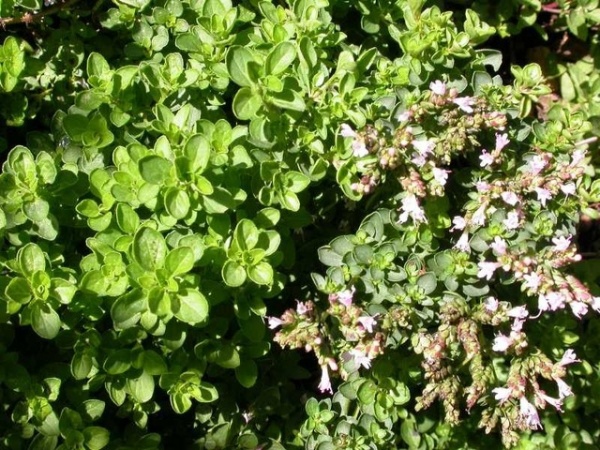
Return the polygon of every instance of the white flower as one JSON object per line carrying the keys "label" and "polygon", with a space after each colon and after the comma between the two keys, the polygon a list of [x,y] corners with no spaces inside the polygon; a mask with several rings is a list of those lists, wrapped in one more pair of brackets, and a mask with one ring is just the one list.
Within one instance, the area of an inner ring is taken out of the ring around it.
{"label": "white flower", "polygon": [[483,226],[485,223],[485,218],[486,204],[484,203],[476,210],[471,219],[473,224],[479,226]]}
{"label": "white flower", "polygon": [[364,157],[370,154],[365,144],[362,140],[363,139],[356,138],[352,143],[353,155],[358,158]]}
{"label": "white flower", "polygon": [[585,150],[578,150],[580,149],[573,151],[572,157],[572,161],[570,165],[572,166],[572,167],[577,165],[585,159]]}
{"label": "white flower", "polygon": [[512,339],[509,337],[502,334],[497,334],[494,340],[493,344],[492,349],[497,352],[506,352],[506,351],[512,344]]}
{"label": "white flower", "polygon": [[357,134],[349,125],[345,123],[341,125],[340,135],[343,137],[347,137],[356,138]]}
{"label": "white flower", "polygon": [[475,185],[477,190],[481,192],[487,192],[491,189],[491,185],[488,182],[479,180],[481,181],[477,181]]}
{"label": "white flower", "polygon": [[584,316],[588,311],[588,305],[585,303],[577,301],[571,301],[573,302],[569,302],[569,307],[570,306],[573,313],[577,318],[580,318]]}
{"label": "white flower", "polygon": [[355,348],[356,349],[353,349],[348,352],[352,357],[354,361],[360,369],[360,367],[363,367],[369,369],[371,366],[372,358],[366,355],[364,351],[363,350],[359,350]]}
{"label": "white flower", "polygon": [[512,206],[514,206],[519,203],[519,198],[514,192],[510,191],[506,191],[501,193],[501,197],[504,202]]}
{"label": "white flower", "polygon": [[474,99],[471,97],[459,97],[453,100],[454,105],[455,104],[464,112],[468,113],[472,113],[473,111],[472,105],[474,104]]}
{"label": "white flower", "polygon": [[439,80],[437,80],[430,83],[429,88],[435,95],[444,96],[446,93],[447,89],[446,85],[443,81]]}
{"label": "white flower", "polygon": [[448,175],[449,171],[448,170],[440,169],[436,167],[432,169],[434,180],[435,178],[436,182],[442,186],[446,185],[448,179]]}
{"label": "white flower", "polygon": [[540,173],[545,167],[547,163],[545,159],[540,155],[536,155],[528,162],[527,167],[528,172],[532,174],[532,175],[536,175]]}
{"label": "white flower", "polygon": [[546,206],[547,201],[552,199],[552,195],[550,191],[547,189],[538,187],[534,189],[537,194],[538,198],[538,200],[543,205],[541,206]]}
{"label": "white flower", "polygon": [[499,302],[495,297],[491,296],[486,299],[486,300],[484,304],[485,309],[488,311],[493,313],[493,312],[497,311],[497,310],[499,306]]}
{"label": "white flower", "polygon": [[507,311],[507,315],[510,317],[518,319],[524,319],[528,317],[529,316],[529,312],[528,312],[526,307],[524,306],[520,306],[512,308],[511,309]]}
{"label": "white flower", "polygon": [[496,236],[490,246],[494,252],[498,255],[505,255],[506,253],[507,248],[507,244],[505,240],[498,236]]}
{"label": "white flower", "polygon": [[560,378],[559,379],[558,377],[554,379],[557,384],[560,399],[564,399],[572,394],[572,390],[569,385]]}
{"label": "white flower", "polygon": [[459,230],[463,230],[466,226],[466,220],[461,216],[455,216],[452,221],[453,225],[454,225],[450,230],[450,231]]}
{"label": "white flower", "polygon": [[500,151],[508,145],[510,141],[507,134],[502,134],[496,133],[496,142],[495,149],[498,153]]}
{"label": "white flower", "polygon": [[525,397],[521,397],[520,402],[520,415],[529,429],[540,429],[541,425],[539,417],[537,410],[533,404],[528,401]]}
{"label": "white flower", "polygon": [[511,397],[512,393],[512,389],[508,388],[501,387],[497,387],[491,391],[495,394],[494,398],[501,404],[505,402]]}
{"label": "white flower", "polygon": [[435,147],[435,142],[434,142],[430,140],[413,140],[412,143],[413,146],[417,151],[420,155],[425,156],[432,153]]}
{"label": "white flower", "polygon": [[554,245],[554,250],[558,252],[563,252],[567,250],[571,244],[571,242],[572,234],[567,237],[563,236],[552,238],[552,241]]}
{"label": "white flower", "polygon": [[580,361],[576,356],[575,352],[571,349],[567,349],[564,354],[560,361],[559,360],[558,365],[563,366],[564,366],[575,363]]}
{"label": "white flower", "polygon": [[332,388],[332,387],[329,375],[327,365],[323,366],[321,366],[322,372],[322,374],[320,382],[318,386],[318,388],[321,392],[325,392],[327,391],[331,394],[333,393]]}
{"label": "white flower", "polygon": [[480,164],[481,167],[486,167],[491,165],[494,163],[495,159],[493,155],[489,153],[485,150],[483,150],[481,155],[479,157],[481,161]]}
{"label": "white flower", "polygon": [[305,303],[297,300],[296,299],[297,304],[296,311],[299,315],[304,315],[312,309]]}
{"label": "white flower", "polygon": [[564,308],[566,299],[562,293],[558,292],[550,292],[546,294],[546,300],[551,310],[556,311],[556,310]]}
{"label": "white flower", "polygon": [[419,202],[417,198],[414,194],[409,194],[403,198],[401,208],[402,212],[399,218],[399,222],[402,223],[406,222],[410,216],[415,222],[427,222],[424,210],[420,206]]}
{"label": "white flower", "polygon": [[397,120],[400,122],[407,122],[412,116],[412,112],[409,110],[403,112],[397,116]]}
{"label": "white flower", "polygon": [[425,156],[419,154],[415,154],[411,161],[418,167],[422,167],[426,164],[427,160],[426,160]]}
{"label": "white flower", "polygon": [[362,325],[367,332],[372,333],[373,333],[373,328],[376,323],[376,319],[374,317],[368,316],[363,316],[358,318],[358,322]]}
{"label": "white flower", "polygon": [[536,272],[532,272],[531,274],[527,274],[523,276],[523,277],[525,281],[524,285],[525,287],[534,291],[537,291],[541,283],[542,279],[538,273]]}
{"label": "white flower", "polygon": [[518,228],[520,220],[519,219],[519,215],[517,211],[511,211],[507,214],[507,218],[503,221],[503,223],[508,230],[513,230]]}
{"label": "white flower", "polygon": [[268,326],[270,329],[274,329],[278,327],[283,325],[283,321],[280,319],[276,317],[267,317],[268,322]]}
{"label": "white flower", "polygon": [[477,274],[478,278],[484,278],[490,281],[493,276],[495,271],[501,265],[496,262],[488,262],[484,261],[478,263],[479,270]]}
{"label": "white flower", "polygon": [[567,183],[567,184],[560,186],[560,190],[567,196],[572,195],[574,195],[576,191],[576,187],[574,183]]}
{"label": "white flower", "polygon": [[538,391],[536,395],[546,403],[547,403],[551,405],[557,410],[561,412],[562,412],[562,401],[559,399],[547,396],[543,391]]}
{"label": "white flower", "polygon": [[454,246],[456,249],[469,253],[471,249],[470,249],[468,232],[464,231],[461,236],[457,242]]}

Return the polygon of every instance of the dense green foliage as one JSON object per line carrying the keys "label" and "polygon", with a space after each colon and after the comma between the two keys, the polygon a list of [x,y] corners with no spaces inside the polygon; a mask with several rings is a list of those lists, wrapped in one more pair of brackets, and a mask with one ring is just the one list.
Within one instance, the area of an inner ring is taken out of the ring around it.
{"label": "dense green foliage", "polygon": [[[600,130],[599,1],[331,1],[127,0],[78,1],[0,0],[0,303],[0,449],[200,449],[393,449],[522,448],[593,449],[600,442],[599,296],[592,244],[576,238],[597,214],[600,186],[592,156]],[[512,61],[506,47],[528,36],[548,51],[559,34],[565,47],[576,40],[586,53],[568,61],[560,51],[552,58]]]}

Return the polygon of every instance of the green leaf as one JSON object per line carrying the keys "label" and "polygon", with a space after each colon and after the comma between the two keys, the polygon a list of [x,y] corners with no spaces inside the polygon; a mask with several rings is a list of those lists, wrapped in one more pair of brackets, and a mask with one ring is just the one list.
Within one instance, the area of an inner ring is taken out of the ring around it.
{"label": "green leaf", "polygon": [[310,177],[299,172],[291,171],[286,173],[284,177],[286,188],[292,192],[297,193],[301,192],[309,186],[311,181]]}
{"label": "green leaf", "polygon": [[296,58],[296,50],[295,45],[288,41],[284,41],[276,45],[267,56],[265,64],[266,68],[266,73],[272,75],[278,75],[288,69]]}
{"label": "green leaf", "polygon": [[180,306],[178,311],[173,315],[183,322],[193,325],[203,322],[207,319],[209,311],[209,304],[203,294],[194,289],[185,289],[178,294]]}
{"label": "green leaf", "polygon": [[219,347],[217,351],[209,355],[209,360],[224,368],[229,369],[234,369],[240,365],[240,357],[238,352],[234,345],[230,343],[225,343]]}
{"label": "green leaf", "polygon": [[157,155],[150,155],[143,158],[139,161],[139,171],[145,181],[153,184],[162,185],[167,179],[171,178],[171,173],[173,166],[171,162]]}
{"label": "green leaf", "polygon": [[222,276],[224,281],[228,286],[233,287],[239,287],[245,282],[246,278],[246,272],[244,268],[238,263],[232,260],[227,260],[224,265],[222,269]]}
{"label": "green leaf", "polygon": [[41,434],[37,434],[29,446],[27,450],[55,450],[57,446],[58,442],[58,436],[54,435],[48,436]]}
{"label": "green leaf", "polygon": [[126,384],[127,390],[134,400],[139,403],[143,403],[147,402],[152,399],[154,393],[155,385],[153,376],[143,371],[140,376],[136,378],[128,378]]}
{"label": "green leaf", "polygon": [[239,366],[235,368],[235,375],[237,380],[243,387],[248,388],[254,386],[258,377],[258,369],[256,364],[253,360],[249,359],[244,359]]}
{"label": "green leaf", "polygon": [[188,139],[184,147],[184,153],[190,163],[190,171],[195,174],[200,174],[204,172],[209,163],[211,152],[211,145],[207,138],[203,135],[199,134],[195,134]]}
{"label": "green leaf", "polygon": [[93,361],[91,357],[88,353],[78,353],[73,356],[70,367],[74,379],[78,380],[82,380],[87,378],[91,371],[93,366]]}
{"label": "green leaf", "polygon": [[202,43],[199,37],[194,34],[190,32],[178,34],[175,40],[175,44],[178,49],[185,52],[202,53],[203,49]]}
{"label": "green leaf", "polygon": [[161,375],[167,372],[168,368],[162,356],[161,356],[156,352],[152,350],[148,350],[144,352],[143,361],[143,365],[144,371],[152,375]]}
{"label": "green leaf", "polygon": [[170,187],[167,191],[164,198],[165,207],[170,216],[176,219],[183,219],[188,215],[191,206],[189,197],[186,191],[174,187]]}
{"label": "green leaf", "polygon": [[210,383],[203,381],[199,382],[199,394],[195,397],[199,402],[206,403],[210,403],[216,401],[219,397],[217,389]]}
{"label": "green leaf", "polygon": [[375,397],[377,393],[377,388],[375,384],[372,380],[367,379],[366,381],[362,383],[358,389],[357,394],[358,399],[362,405],[369,405],[375,401]]}
{"label": "green leaf", "polygon": [[161,234],[157,231],[148,227],[143,227],[135,234],[132,246],[133,257],[140,266],[149,271],[154,271],[164,266],[167,250],[166,242]]}
{"label": "green leaf", "polygon": [[59,316],[51,306],[45,303],[39,301],[30,305],[31,311],[31,322],[33,330],[41,337],[47,339],[52,339],[56,337],[60,330],[61,326],[61,321]]}
{"label": "green leaf", "polygon": [[231,80],[240,86],[245,87],[250,87],[256,85],[256,78],[250,65],[252,64],[256,64],[252,53],[248,48],[237,46],[232,46],[228,51],[226,57],[226,66]]}
{"label": "green leaf", "polygon": [[91,399],[83,401],[83,405],[83,409],[85,417],[88,421],[92,422],[100,419],[105,409],[106,404],[104,401],[96,399]]}
{"label": "green leaf", "polygon": [[120,349],[111,352],[106,359],[103,364],[103,369],[110,375],[118,375],[124,373],[131,368],[132,362],[132,352],[128,349]]}
{"label": "green leaf", "polygon": [[247,87],[243,87],[238,90],[234,97],[232,107],[234,113],[239,120],[250,120],[256,117],[256,114],[262,105],[263,103],[260,94]]}
{"label": "green leaf", "polygon": [[83,430],[83,434],[86,446],[90,450],[101,450],[109,444],[110,440],[110,435],[109,431],[105,428],[96,426],[87,427]]}
{"label": "green leaf", "polygon": [[176,392],[170,395],[170,402],[173,409],[177,414],[182,414],[189,410],[192,406],[192,402],[188,394],[180,393],[181,392]]}
{"label": "green leaf", "polygon": [[86,67],[87,71],[88,77],[93,77],[102,78],[110,73],[110,67],[106,60],[101,54],[96,52],[91,52],[88,58]]}
{"label": "green leaf", "polygon": [[406,442],[411,450],[419,448],[421,441],[421,437],[417,429],[414,419],[410,418],[411,419],[405,419],[402,423],[400,432],[401,432],[402,439]]}
{"label": "green leaf", "polygon": [[247,269],[248,276],[251,280],[257,284],[262,285],[271,285],[273,282],[274,274],[272,266],[268,263],[264,261],[260,261],[257,265],[252,266]]}
{"label": "green leaf", "polygon": [[306,109],[306,105],[302,97],[297,92],[290,89],[284,89],[280,92],[271,92],[269,95],[269,99],[273,105],[285,109],[300,112],[304,111]]}
{"label": "green leaf", "polygon": [[431,293],[436,290],[437,284],[437,279],[434,273],[429,272],[420,276],[417,281],[417,285],[423,289],[425,296]]}
{"label": "green leaf", "polygon": [[236,249],[249,250],[254,248],[258,242],[259,236],[258,228],[256,226],[250,219],[242,219],[236,226],[234,233],[234,239],[232,247]]}
{"label": "green leaf", "polygon": [[115,328],[124,329],[130,328],[136,325],[140,318],[142,313],[148,309],[148,303],[147,298],[140,289],[135,289],[130,292],[119,297],[111,307],[111,316],[115,324]]}
{"label": "green leaf", "polygon": [[170,276],[182,275],[188,272],[192,269],[195,262],[194,254],[191,248],[183,246],[185,247],[179,247],[170,251],[166,258],[165,264],[165,268]]}
{"label": "green leaf", "polygon": [[17,303],[22,304],[27,304],[31,300],[32,296],[31,288],[27,280],[21,277],[12,278],[6,287],[4,292],[7,298]]}
{"label": "green leaf", "polygon": [[97,109],[103,104],[105,100],[105,96],[91,90],[81,92],[76,96],[75,101],[75,105],[80,109],[86,111],[92,111]]}
{"label": "green leaf", "polygon": [[136,212],[132,207],[125,203],[118,203],[116,209],[115,214],[117,223],[119,227],[124,232],[128,234],[134,234],[139,226],[139,218]]}

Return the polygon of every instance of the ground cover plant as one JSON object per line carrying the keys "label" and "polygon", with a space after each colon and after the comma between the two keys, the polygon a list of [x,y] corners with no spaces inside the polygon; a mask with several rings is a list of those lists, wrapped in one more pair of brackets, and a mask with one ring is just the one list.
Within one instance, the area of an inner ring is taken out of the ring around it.
{"label": "ground cover plant", "polygon": [[[599,127],[598,1],[343,1],[113,0],[83,1],[0,0],[0,390],[0,449],[316,449],[596,449],[600,440],[599,296],[596,237],[600,184],[596,174]],[[524,41],[537,51],[523,55]]]}

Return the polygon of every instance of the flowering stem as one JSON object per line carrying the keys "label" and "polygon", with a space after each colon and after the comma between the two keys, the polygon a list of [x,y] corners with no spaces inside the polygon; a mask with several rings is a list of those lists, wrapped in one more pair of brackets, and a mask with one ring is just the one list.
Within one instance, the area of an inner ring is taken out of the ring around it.
{"label": "flowering stem", "polygon": [[577,142],[574,145],[574,147],[579,147],[596,142],[598,139],[597,135]]}
{"label": "flowering stem", "polygon": [[8,25],[23,23],[28,24],[38,21],[42,20],[45,16],[50,15],[55,13],[74,5],[81,0],[66,0],[66,1],[59,3],[53,5],[49,7],[38,13],[32,14],[28,12],[18,17],[0,18],[0,27],[4,28]]}

